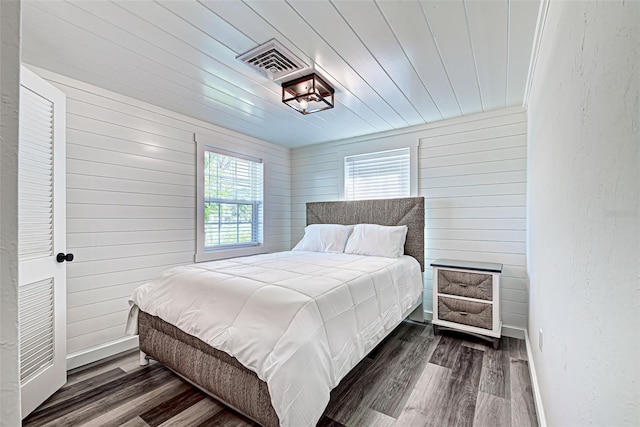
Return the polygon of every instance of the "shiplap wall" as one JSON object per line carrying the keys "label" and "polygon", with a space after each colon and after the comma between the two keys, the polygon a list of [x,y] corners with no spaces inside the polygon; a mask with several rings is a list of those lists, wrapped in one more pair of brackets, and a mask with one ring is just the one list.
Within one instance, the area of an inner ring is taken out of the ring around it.
{"label": "shiplap wall", "polygon": [[[527,295],[525,244],[526,164],[526,114],[522,108],[512,108],[439,122],[434,124],[362,138],[300,148],[292,150],[292,246],[302,237],[305,220],[305,202],[335,200],[341,196],[343,158],[346,152],[379,151],[419,142],[418,157],[418,188],[414,193],[426,198],[426,228],[425,257],[427,265],[436,258],[447,258],[500,263],[504,264],[501,286],[501,303],[503,324],[523,329],[526,325]],[[425,310],[430,312],[432,305],[432,270],[427,267],[425,274]]]}
{"label": "shiplap wall", "polygon": [[262,158],[265,164],[265,251],[289,250],[290,236],[290,151],[284,148],[221,128],[74,80],[33,67],[37,73],[47,79],[67,95],[67,251],[75,254],[75,260],[68,265],[67,301],[68,337],[68,353],[76,354],[123,339],[128,309],[128,298],[133,289],[169,267],[193,262],[195,250],[196,174],[194,134],[202,135],[222,148]]}

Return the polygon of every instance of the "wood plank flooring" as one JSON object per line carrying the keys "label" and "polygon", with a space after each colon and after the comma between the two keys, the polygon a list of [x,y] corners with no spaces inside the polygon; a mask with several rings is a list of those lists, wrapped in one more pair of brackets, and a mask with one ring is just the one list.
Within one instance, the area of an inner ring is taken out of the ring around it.
{"label": "wood plank flooring", "polygon": [[[432,325],[404,322],[348,374],[331,394],[331,400],[318,426],[346,427],[465,426],[473,427],[538,426],[534,405],[524,341],[503,337],[500,350],[494,350],[491,344],[465,335],[448,332],[434,337]],[[140,368],[136,351],[110,361],[71,372],[67,384],[23,421],[23,426],[122,426],[133,427],[184,426],[194,427],[217,426],[226,427],[257,426],[254,422],[219,403],[185,382],[163,366],[152,361],[149,366]]]}

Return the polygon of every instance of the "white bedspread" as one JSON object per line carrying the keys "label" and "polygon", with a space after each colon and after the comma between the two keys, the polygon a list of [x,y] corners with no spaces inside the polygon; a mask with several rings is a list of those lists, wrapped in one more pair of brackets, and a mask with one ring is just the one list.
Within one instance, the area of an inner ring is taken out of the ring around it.
{"label": "white bedspread", "polygon": [[[387,332],[400,322],[405,311],[417,302],[423,287],[422,276],[418,262],[407,255],[398,259],[342,254],[334,254],[296,251],[269,254],[196,264],[170,269],[152,281],[137,288],[132,295],[131,302],[147,313],[156,316],[235,358],[267,383],[274,408],[282,426],[315,426],[329,401],[329,393],[339,382]],[[137,318],[130,315],[128,330],[136,334]]]}

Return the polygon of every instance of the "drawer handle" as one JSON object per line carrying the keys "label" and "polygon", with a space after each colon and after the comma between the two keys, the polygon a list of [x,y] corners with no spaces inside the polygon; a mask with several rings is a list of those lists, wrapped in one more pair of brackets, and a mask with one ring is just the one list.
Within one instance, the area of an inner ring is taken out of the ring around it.
{"label": "drawer handle", "polygon": [[465,316],[469,314],[470,313],[461,311],[460,313],[459,311],[459,314]]}

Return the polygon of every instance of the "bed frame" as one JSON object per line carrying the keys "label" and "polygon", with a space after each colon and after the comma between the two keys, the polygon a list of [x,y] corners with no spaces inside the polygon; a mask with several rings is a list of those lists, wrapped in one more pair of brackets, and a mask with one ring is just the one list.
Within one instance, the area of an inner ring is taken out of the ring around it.
{"label": "bed frame", "polygon": [[[215,349],[199,339],[184,332],[159,318],[139,311],[139,336],[141,357],[140,361],[143,366],[148,363],[148,358],[152,358],[163,364],[183,378],[216,399],[265,427],[279,426],[279,420],[272,406],[267,384],[234,358],[223,352]],[[405,254],[412,256],[420,263],[421,270],[424,271],[424,197],[395,199],[306,203],[307,225],[321,223],[348,224],[367,223],[385,225],[407,225],[408,231],[405,246]],[[416,305],[408,310],[404,317],[409,316],[413,312],[418,313],[418,320],[422,319],[422,297]]]}

